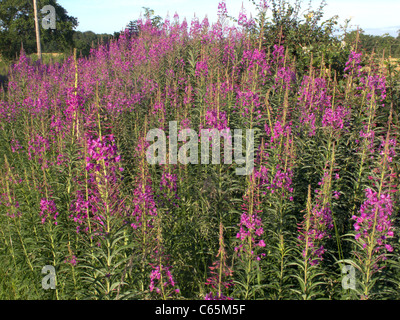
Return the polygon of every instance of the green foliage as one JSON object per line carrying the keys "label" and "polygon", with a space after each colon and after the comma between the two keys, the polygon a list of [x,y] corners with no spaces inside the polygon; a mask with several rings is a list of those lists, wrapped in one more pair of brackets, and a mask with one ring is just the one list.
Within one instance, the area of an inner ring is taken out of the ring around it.
{"label": "green foliage", "polygon": [[[5,0],[0,3],[0,54],[6,59],[13,59],[20,51],[22,46],[28,54],[36,52],[36,42],[34,18],[33,2],[29,0]],[[38,0],[38,13],[39,25],[41,29],[41,39],[43,52],[62,52],[73,46],[73,31],[78,24],[77,19],[68,15],[67,11],[54,0]],[[46,5],[51,5],[56,9],[57,22],[55,31],[51,29],[45,30],[41,27],[41,22],[43,14],[40,12],[41,8]]]}
{"label": "green foliage", "polygon": [[[154,10],[147,7],[142,7],[145,11],[144,15],[144,19],[149,19],[154,27],[158,28],[162,27],[163,23],[162,21],[163,19],[160,15],[155,15],[155,11]],[[140,31],[140,27],[138,21],[139,20],[132,20],[127,24],[126,28],[129,32],[131,35],[136,37],[139,35]]]}
{"label": "green foliage", "polygon": [[[364,51],[369,54],[373,52],[381,56],[385,53],[385,56],[390,56],[394,58],[400,58],[400,37],[396,38],[387,34],[381,36],[377,36],[365,34],[365,31],[359,29],[359,49]],[[353,31],[346,34],[344,40],[345,42],[350,44],[355,42],[357,35],[357,31]]]}
{"label": "green foliage", "polygon": [[73,33],[73,45],[75,49],[76,47],[78,54],[84,57],[85,57],[89,56],[90,50],[90,49],[102,44],[108,43],[113,37],[112,35],[108,34],[97,34],[91,31],[82,32],[78,31],[77,31]]}
{"label": "green foliage", "polygon": [[349,48],[343,48],[339,39],[335,34],[339,16],[332,17],[327,20],[323,20],[324,8],[327,2],[322,0],[318,8],[313,9],[310,2],[307,9],[303,10],[302,4],[303,0],[297,0],[292,3],[285,0],[274,0],[269,3],[272,13],[272,17],[271,21],[266,20],[265,14],[261,10],[256,21],[260,24],[258,28],[263,31],[265,44],[273,51],[273,45],[282,44],[288,49],[291,56],[295,57],[300,70],[304,70],[305,74],[309,65],[332,67],[338,74],[342,72],[349,53]]}

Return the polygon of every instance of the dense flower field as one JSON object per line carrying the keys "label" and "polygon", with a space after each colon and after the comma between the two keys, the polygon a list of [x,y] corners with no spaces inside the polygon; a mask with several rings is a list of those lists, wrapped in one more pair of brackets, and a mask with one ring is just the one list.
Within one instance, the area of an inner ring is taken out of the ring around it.
{"label": "dense flower field", "polygon": [[[147,19],[140,20],[140,35],[122,34],[119,39],[93,49],[88,58],[71,57],[62,64],[44,65],[30,62],[22,51],[18,62],[12,66],[7,87],[0,90],[0,255],[0,299],[398,299],[400,292],[399,229],[398,225],[399,205],[399,128],[398,107],[393,100],[393,90],[381,57],[364,56],[353,43],[343,70],[336,71],[322,59],[316,64],[311,55],[309,65],[301,68],[281,39],[266,44],[261,32],[256,32],[255,21],[242,12],[235,26],[193,19],[189,25],[176,16],[158,29]],[[248,175],[236,175],[238,164],[149,164],[145,154],[152,142],[145,139],[149,130],[159,128],[169,134],[169,121],[176,121],[179,129],[230,129],[255,130],[254,170]],[[42,289],[44,266],[53,266],[56,272],[55,289]],[[219,4],[219,18],[226,16],[225,2]]]}

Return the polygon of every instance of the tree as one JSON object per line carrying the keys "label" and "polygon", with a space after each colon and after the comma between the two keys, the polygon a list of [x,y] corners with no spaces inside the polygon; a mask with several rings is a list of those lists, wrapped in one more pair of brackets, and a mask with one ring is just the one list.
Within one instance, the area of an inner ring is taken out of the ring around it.
{"label": "tree", "polygon": [[[364,51],[369,54],[374,52],[380,56],[385,52],[385,56],[400,57],[400,38],[395,38],[387,34],[381,36],[371,35],[365,34],[364,32],[360,32],[358,36],[359,40],[358,49]],[[357,31],[352,31],[346,35],[345,40],[348,43],[355,43],[355,39],[357,38]]]}
{"label": "tree", "polygon": [[[32,0],[2,0],[0,3],[0,54],[7,59],[12,59],[19,53],[22,45],[27,55],[36,52],[36,45],[34,21],[34,9]],[[38,0],[38,13],[41,31],[41,40],[43,52],[50,51],[64,52],[73,46],[73,34],[78,22],[76,18],[68,15],[67,11],[54,0]],[[46,5],[50,5],[54,7],[56,12],[56,29],[43,29],[40,24],[45,14],[41,14],[41,9]]]}
{"label": "tree", "polygon": [[113,37],[111,34],[96,34],[92,31],[88,31],[84,32],[76,31],[73,36],[74,46],[77,49],[78,53],[85,57],[89,55],[91,47],[92,48],[99,43],[106,43],[110,41]]}
{"label": "tree", "polygon": [[138,21],[136,20],[132,21],[131,21],[128,23],[126,28],[127,28],[130,34],[130,35],[134,36],[138,36],[139,32],[139,28]]}
{"label": "tree", "polygon": [[[308,8],[304,10],[302,7],[303,0],[296,0],[292,1],[284,0],[269,0],[268,4],[272,14],[270,18],[266,16],[266,11],[262,10],[262,6],[258,6],[258,12],[257,19],[259,31],[263,30],[264,36],[264,43],[271,51],[274,50],[274,45],[279,44],[286,47],[290,56],[295,57],[298,68],[304,72],[308,72],[308,67],[312,61],[314,66],[320,65],[323,61],[326,67],[330,67],[339,73],[342,72],[348,59],[349,49],[341,47],[341,43],[335,35],[336,27],[338,23],[338,15],[325,20],[324,15],[324,9],[326,5],[326,1],[322,0],[318,8],[313,9],[310,0]],[[251,0],[255,5],[255,0]]]}
{"label": "tree", "polygon": [[[152,9],[146,7],[142,7],[145,11],[144,15],[146,19],[150,19],[153,26],[157,28],[161,28],[163,24],[162,20],[163,20],[161,16],[157,15],[156,17],[155,15],[155,11]],[[133,20],[128,23],[126,27],[128,30],[131,36],[137,37],[139,35],[140,29],[139,20]]]}

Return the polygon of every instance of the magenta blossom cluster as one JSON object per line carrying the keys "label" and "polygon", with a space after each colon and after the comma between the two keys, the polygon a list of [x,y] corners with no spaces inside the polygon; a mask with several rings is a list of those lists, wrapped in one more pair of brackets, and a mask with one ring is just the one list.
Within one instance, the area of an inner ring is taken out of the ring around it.
{"label": "magenta blossom cluster", "polygon": [[[101,172],[103,169],[103,160],[104,162],[104,166],[112,171],[115,171],[116,167],[114,164],[119,163],[121,159],[120,155],[117,154],[117,147],[113,135],[109,135],[99,138],[89,138],[87,142],[88,148],[88,156],[86,159],[86,170],[90,171]],[[119,171],[123,171],[123,168],[119,167]]]}
{"label": "magenta blossom cluster", "polygon": [[345,73],[348,72],[351,74],[358,74],[360,71],[362,67],[361,64],[362,53],[358,53],[354,51],[353,50],[350,54],[348,61],[346,62],[346,66],[344,70]]}
{"label": "magenta blossom cluster", "polygon": [[[286,197],[286,193],[289,194],[289,200],[293,202],[293,196],[291,195],[294,190],[292,186],[293,171],[289,168],[286,168],[286,171],[281,168],[279,164],[276,167],[276,171],[272,180],[270,180],[269,169],[262,164],[259,169],[255,170],[255,178],[257,178],[259,182],[259,187],[267,189],[273,195],[276,191],[281,197]],[[263,191],[263,194],[266,195],[268,191]]]}
{"label": "magenta blossom cluster", "polygon": [[[152,269],[153,269],[150,274],[150,283],[149,287],[150,291],[151,292],[155,291],[158,295],[162,293],[161,285],[163,287],[165,291],[172,287],[175,287],[175,282],[174,280],[169,266],[166,266],[152,265]],[[179,289],[174,289],[175,293],[179,293]],[[163,276],[163,283],[161,283],[161,273]]]}
{"label": "magenta blossom cluster", "polygon": [[[271,184],[267,185],[267,189],[272,193],[274,193],[276,189],[277,190],[285,190],[289,193],[293,193],[294,190],[292,186],[292,182],[293,172],[289,169],[286,170],[286,173],[278,164],[276,172]],[[290,199],[292,202],[293,198],[291,195]]]}
{"label": "magenta blossom cluster", "polygon": [[83,98],[77,92],[75,88],[68,88],[67,91],[67,97],[66,102],[67,106],[65,110],[65,114],[67,118],[67,121],[75,121],[77,116],[77,112],[83,108],[85,102]]}
{"label": "magenta blossom cluster", "polygon": [[[329,232],[334,227],[330,203],[326,199],[327,195],[323,193],[325,185],[330,183],[331,178],[328,170],[326,168],[322,180],[318,183],[321,188],[314,191],[317,192],[315,204],[309,213],[304,216],[304,221],[299,226],[298,230],[300,234],[299,234],[298,238],[304,246],[302,253],[305,259],[308,252],[308,258],[311,265],[316,265],[323,260],[323,254],[327,251],[321,243],[325,239],[332,238]],[[339,197],[339,192],[333,192],[334,198]],[[305,241],[307,237],[308,241]]]}
{"label": "magenta blossom cluster", "polygon": [[[309,260],[311,265],[316,265],[323,259],[323,255],[326,251],[323,245],[320,245],[320,242],[325,239],[332,237],[327,231],[333,228],[332,218],[331,213],[329,206],[322,207],[319,203],[312,210],[310,220],[310,228],[307,233],[308,237],[309,237],[308,248],[304,248],[302,253],[304,258],[306,255],[306,250],[310,251],[310,256]],[[305,241],[305,235],[300,233],[299,238],[301,241]]]}
{"label": "magenta blossom cluster", "polygon": [[205,295],[204,300],[235,300],[231,297],[226,296],[221,293],[220,295],[216,294],[215,295],[211,292]]}
{"label": "magenta blossom cluster", "polygon": [[[211,277],[208,278],[205,284],[211,287],[218,292],[215,295],[211,292],[207,294],[204,299],[207,300],[233,300],[233,299],[222,294],[219,290],[223,290],[228,288],[234,285],[232,278],[233,272],[226,264],[224,260],[222,267],[219,259],[214,262],[212,266],[209,267],[211,271]],[[219,254],[223,254],[220,251]]]}
{"label": "magenta blossom cluster", "polygon": [[[370,101],[373,95],[377,95],[382,103],[385,100],[387,91],[386,88],[386,76],[382,75],[375,71],[370,73],[362,69],[362,53],[358,53],[354,51],[352,51],[346,64],[345,73],[345,77],[348,77],[348,74],[355,76],[357,76],[358,86],[355,88],[358,90],[367,92],[367,100]],[[374,66],[373,69],[377,69]]]}
{"label": "magenta blossom cluster", "polygon": [[21,151],[18,151],[24,148],[22,147],[17,139],[12,139],[10,143],[11,151],[14,153],[18,153]]}
{"label": "magenta blossom cluster", "polygon": [[75,255],[71,255],[71,256],[66,258],[64,261],[64,263],[71,264],[69,265],[76,266],[77,264],[77,259]]}
{"label": "magenta blossom cluster", "polygon": [[243,117],[247,117],[252,113],[250,112],[256,113],[255,119],[259,119],[262,117],[261,110],[260,111],[261,104],[259,94],[256,93],[250,90],[240,91],[242,90],[237,90],[236,93],[237,93],[236,102],[235,108],[240,107],[242,112],[241,111],[241,116]]}
{"label": "magenta blossom cluster", "polygon": [[180,125],[182,130],[183,129],[190,129],[191,125],[191,120],[189,118],[185,118],[183,120],[182,118]]}
{"label": "magenta blossom cluster", "polygon": [[99,212],[98,205],[101,201],[97,191],[91,184],[88,191],[88,200],[86,200],[86,191],[82,189],[77,190],[75,198],[71,204],[70,211],[71,213],[69,217],[74,220],[77,225],[76,230],[78,234],[81,230],[84,226],[83,232],[89,232],[89,227],[87,221],[89,217],[91,220],[91,231],[95,234],[101,233],[104,225],[104,218]]}
{"label": "magenta blossom cluster", "polygon": [[[275,193],[284,198],[288,197],[290,201],[294,201],[292,194],[294,190],[292,186],[294,173],[292,167],[290,159],[292,156],[290,149],[290,145],[292,142],[291,134],[292,130],[292,122],[290,121],[285,124],[278,120],[270,126],[267,122],[264,127],[267,136],[265,144],[260,147],[257,162],[260,163],[259,168],[255,170],[255,177],[258,181],[259,186],[263,191],[264,196],[268,193],[274,194]],[[281,151],[277,155],[277,162],[271,159],[269,159],[274,157],[275,150],[282,147],[284,148],[284,155]],[[264,163],[268,163],[268,165],[264,165]]]}
{"label": "magenta blossom cluster", "polygon": [[260,51],[257,49],[253,49],[255,50],[247,50],[243,52],[242,64],[246,64],[247,62],[247,70],[251,72],[253,68],[254,68],[258,66],[259,70],[259,76],[263,77],[263,75],[271,73],[270,72],[271,66],[268,62],[266,57],[266,53],[264,51]]}
{"label": "magenta blossom cluster", "polygon": [[309,136],[314,136],[316,132],[317,123],[318,115],[322,114],[325,110],[331,107],[332,96],[328,94],[328,91],[326,79],[322,78],[317,78],[305,76],[302,81],[299,91],[298,104],[301,111],[300,121],[307,129],[308,127]]}
{"label": "magenta blossom cluster", "polygon": [[[255,254],[254,250],[258,247],[265,247],[266,245],[262,237],[264,233],[263,224],[259,214],[263,211],[259,209],[260,201],[254,198],[254,201],[252,210],[252,214],[250,214],[250,199],[248,194],[243,196],[244,202],[242,205],[243,214],[242,212],[239,227],[239,231],[235,237],[240,240],[239,245],[233,250],[240,252],[245,252],[249,253],[253,256]],[[254,257],[259,260],[266,255],[262,253]],[[250,238],[251,245],[248,243]]]}
{"label": "magenta blossom cluster", "polygon": [[11,209],[6,209],[6,215],[11,218],[14,218],[22,216],[22,213],[18,210],[20,206],[18,201],[11,195],[4,193],[5,194],[0,194],[0,205],[4,205],[6,208],[10,208]]}
{"label": "magenta blossom cluster", "polygon": [[50,144],[48,140],[40,135],[36,135],[34,138],[29,140],[28,145],[28,154],[29,160],[35,159],[41,164],[43,164],[44,168],[47,168],[47,162],[45,159],[46,152],[50,149]]}
{"label": "magenta blossom cluster", "polygon": [[396,155],[396,151],[395,150],[397,142],[395,139],[389,139],[388,141],[384,140],[381,143],[378,149],[379,154],[382,156],[383,156],[386,154],[386,158],[389,164],[390,163],[391,163]]}
{"label": "magenta blossom cluster", "polygon": [[219,2],[218,7],[218,16],[226,16],[227,14],[227,9],[225,0],[221,0],[223,1]]}
{"label": "magenta blossom cluster", "polygon": [[161,184],[160,189],[163,190],[164,188],[174,191],[178,190],[177,189],[177,176],[176,174],[172,174],[164,171],[161,178]]}
{"label": "magenta blossom cluster", "polygon": [[370,75],[366,75],[365,77],[361,77],[360,80],[362,86],[357,89],[359,89],[363,90],[365,88],[369,88],[370,90],[367,94],[367,99],[369,100],[371,99],[373,94],[378,95],[379,95],[379,99],[381,102],[384,101],[387,95],[386,82],[386,77],[378,74],[374,74]]}
{"label": "magenta blossom cluster", "polygon": [[[364,127],[359,133],[360,138],[364,138],[367,145],[368,151],[370,152],[372,159],[375,152],[374,144],[375,138],[375,131],[372,130],[368,128],[369,127],[365,125]],[[356,142],[359,143],[359,141],[357,138]]]}
{"label": "magenta blossom cluster", "polygon": [[[155,200],[155,196],[154,191],[152,185],[152,181],[149,175],[148,170],[145,164],[140,166],[140,172],[137,179],[136,186],[134,190],[133,211],[130,215],[132,216],[134,220],[131,224],[132,229],[137,229],[142,226],[144,219],[147,226],[151,228],[153,227],[153,221],[155,216],[157,216],[157,208]],[[136,151],[143,157],[146,149],[148,148],[149,144],[148,142],[142,139],[137,146]]]}
{"label": "magenta blossom cluster", "polygon": [[352,219],[356,221],[354,224],[354,228],[356,232],[355,239],[359,241],[364,249],[371,248],[375,254],[385,249],[390,252],[394,251],[391,245],[384,243],[388,237],[393,237],[394,235],[392,222],[390,218],[393,212],[393,203],[390,194],[383,193],[378,197],[378,193],[369,188],[365,190],[366,198],[365,202],[361,206],[359,216],[354,215]]}
{"label": "magenta blossom cluster", "polygon": [[[279,145],[280,142],[283,137],[285,138],[291,135],[291,130],[292,122],[290,122],[285,125],[278,120],[277,120],[273,126],[273,128],[270,128],[268,124],[265,124],[264,128],[266,132],[267,136],[269,136],[269,140],[265,145],[266,147],[270,147],[272,149],[276,149]],[[291,141],[292,140],[287,141],[290,143]]]}
{"label": "magenta blossom cluster", "polygon": [[264,11],[265,11],[269,8],[268,1],[269,0],[260,0],[259,4],[257,5]]}
{"label": "magenta blossom cluster", "polygon": [[247,19],[247,15],[245,10],[243,6],[242,7],[239,14],[238,21],[238,25],[243,26],[243,27],[247,26],[248,21]]}
{"label": "magenta blossom cluster", "polygon": [[322,122],[322,127],[329,127],[335,130],[342,129],[343,129],[346,124],[346,122],[351,112],[346,108],[342,106],[338,106],[332,110],[332,108],[326,108],[323,115]]}
{"label": "magenta blossom cluster", "polygon": [[207,110],[206,113],[205,118],[207,127],[220,130],[228,128],[227,117],[226,112],[222,111],[212,110]]}
{"label": "magenta blossom cluster", "polygon": [[146,181],[140,182],[137,187],[134,191],[133,210],[132,215],[134,218],[134,222],[130,223],[132,228],[136,229],[142,226],[142,217],[145,216],[147,220],[147,226],[152,227],[153,217],[157,215],[157,209],[156,204],[154,198],[154,194],[153,190],[151,186],[151,180],[146,178]]}
{"label": "magenta blossom cluster", "polygon": [[195,73],[196,77],[202,77],[202,76],[206,77],[208,74],[208,66],[207,61],[199,61],[198,63],[197,61]]}
{"label": "magenta blossom cluster", "polygon": [[161,195],[160,204],[163,205],[167,205],[165,204],[170,203],[175,207],[179,207],[175,200],[179,200],[180,198],[178,195],[177,188],[177,184],[178,178],[177,174],[171,173],[168,172],[164,170],[161,177],[160,188]]}
{"label": "magenta blossom cluster", "polygon": [[[110,205],[120,201],[118,198],[118,184],[120,180],[116,174],[117,168],[123,172],[123,168],[119,166],[121,160],[113,135],[107,135],[99,138],[88,136],[85,141],[87,150],[87,155],[85,161],[85,168],[88,173],[87,188],[78,188],[75,194],[75,199],[72,201],[70,209],[71,212],[70,217],[77,225],[77,232],[78,234],[83,226],[85,232],[89,232],[89,225],[87,220],[90,218],[91,222],[91,232],[97,234],[103,231],[105,217],[101,210],[105,205],[105,201],[109,202],[108,205],[111,209],[111,214],[116,214],[114,208],[119,207]],[[108,199],[104,199],[104,188],[108,188]],[[81,186],[81,182],[77,181],[78,185]]]}
{"label": "magenta blossom cluster", "polygon": [[55,202],[52,200],[42,198],[40,204],[40,217],[42,217],[41,223],[43,224],[47,221],[45,220],[52,218],[54,221],[55,219],[54,224],[56,225],[58,224],[56,220],[59,214],[56,207]]}
{"label": "magenta blossom cluster", "polygon": [[276,45],[275,43],[272,53],[272,63],[276,72],[275,76],[273,88],[276,89],[280,87],[280,85],[282,89],[290,88],[292,83],[292,82],[296,81],[296,75],[292,68],[288,63],[285,57],[285,47],[282,45]]}

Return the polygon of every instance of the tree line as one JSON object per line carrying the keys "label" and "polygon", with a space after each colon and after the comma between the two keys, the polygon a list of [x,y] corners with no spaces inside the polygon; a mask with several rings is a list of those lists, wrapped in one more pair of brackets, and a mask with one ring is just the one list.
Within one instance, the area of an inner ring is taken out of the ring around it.
{"label": "tree line", "polygon": [[[267,22],[264,32],[266,37],[277,37],[279,32],[285,34],[286,42],[296,44],[290,49],[301,61],[304,49],[314,51],[317,47],[319,52],[323,48],[324,57],[333,64],[348,57],[337,57],[337,50],[331,50],[333,28],[337,23],[337,16],[318,26],[322,11],[323,5],[305,18],[302,24],[298,24],[299,20],[292,17],[301,15],[298,9],[299,5],[292,6],[285,1],[272,1],[272,8],[273,16],[270,26]],[[46,4],[54,7],[56,11],[56,29],[47,29],[41,28],[41,41],[43,53],[71,53],[72,49],[76,48],[80,56],[88,56],[91,48],[100,43],[108,42],[111,38],[119,38],[120,32],[114,32],[114,34],[97,34],[91,31],[82,32],[75,30],[78,25],[78,19],[72,16],[55,0],[38,0],[39,18],[40,22],[44,16],[40,11]],[[0,5],[0,57],[4,60],[12,60],[18,56],[22,47],[27,54],[36,53],[36,45],[33,4],[33,0],[1,0]],[[359,34],[360,48],[368,53],[374,52],[378,54],[385,52],[385,56],[400,58],[400,32],[397,38],[389,35],[377,36],[365,34],[362,29]],[[164,19],[154,13],[154,10],[144,7],[144,16],[151,19],[153,25],[161,26]],[[126,29],[134,36],[139,33],[138,20],[133,20],[127,24]],[[356,30],[345,34],[344,41],[353,44],[357,36]],[[283,2],[278,6],[274,4]],[[302,1],[296,0],[296,4]]]}
{"label": "tree line", "polygon": [[[2,0],[0,3],[0,56],[5,60],[11,60],[18,56],[22,47],[27,54],[36,53],[36,45],[33,0]],[[44,53],[69,53],[72,48],[76,48],[81,55],[88,56],[91,47],[99,42],[108,41],[113,37],[118,35],[118,33],[110,34],[97,34],[91,31],[82,32],[75,30],[78,25],[78,19],[72,16],[55,0],[38,0],[38,16],[40,24],[45,15],[39,10],[47,5],[54,6],[56,13],[56,29],[45,29],[41,27],[41,39],[42,49]]]}
{"label": "tree line", "polygon": [[[366,53],[370,53],[374,52],[379,55],[385,54],[386,57],[390,56],[394,58],[400,58],[400,29],[398,32],[398,36],[396,37],[390,36],[389,34],[385,34],[381,36],[365,34],[364,30],[360,30],[359,33],[360,49],[365,51]],[[353,31],[345,35],[345,41],[350,43],[353,42],[356,37],[357,31]]]}

